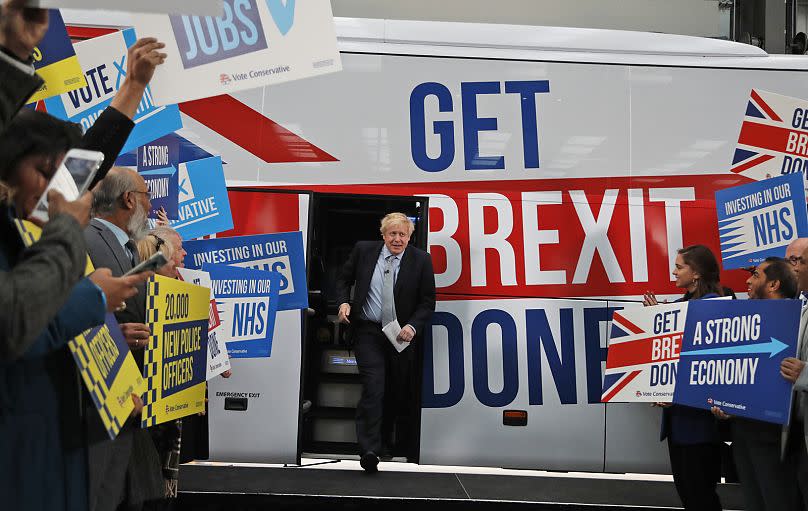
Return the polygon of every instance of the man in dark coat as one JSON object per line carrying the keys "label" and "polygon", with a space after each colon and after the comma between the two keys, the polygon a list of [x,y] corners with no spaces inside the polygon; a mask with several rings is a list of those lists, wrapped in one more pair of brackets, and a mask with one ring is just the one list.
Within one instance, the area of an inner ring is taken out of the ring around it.
{"label": "man in dark coat", "polygon": [[[389,442],[397,410],[403,402],[410,402],[412,396],[406,395],[414,386],[409,384],[414,362],[414,349],[408,344],[422,336],[426,328],[430,328],[430,319],[435,307],[435,288],[434,273],[430,255],[422,250],[408,245],[414,227],[412,221],[401,213],[390,213],[381,222],[382,241],[365,241],[357,243],[338,277],[337,286],[339,309],[339,321],[351,324],[354,332],[356,358],[362,381],[362,395],[357,407],[356,428],[362,467],[369,472],[376,472],[384,442]],[[353,301],[350,300],[350,288],[355,284]],[[389,394],[385,404],[385,388]]]}

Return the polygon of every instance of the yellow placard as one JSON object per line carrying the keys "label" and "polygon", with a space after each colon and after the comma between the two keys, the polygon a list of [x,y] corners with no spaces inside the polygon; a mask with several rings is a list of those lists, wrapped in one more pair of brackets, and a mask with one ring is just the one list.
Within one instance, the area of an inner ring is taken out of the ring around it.
{"label": "yellow placard", "polygon": [[205,411],[206,373],[210,289],[158,275],[149,280],[147,287],[147,321],[152,333],[145,355],[144,374],[148,388],[144,402],[143,427],[148,427]]}
{"label": "yellow placard", "polygon": [[[70,341],[68,345],[105,428],[111,438],[115,438],[135,407],[130,394],[142,395],[146,388],[145,381],[124,339],[119,327],[112,314],[107,314],[106,324],[88,330]],[[16,220],[16,225],[27,247],[34,243],[41,237],[41,229],[28,221]],[[94,269],[88,256],[86,274],[91,273]]]}
{"label": "yellow placard", "polygon": [[69,92],[87,86],[87,81],[69,37],[59,10],[51,9],[48,30],[33,54],[33,64],[37,73],[44,81],[43,86],[28,100],[29,104],[44,99]]}

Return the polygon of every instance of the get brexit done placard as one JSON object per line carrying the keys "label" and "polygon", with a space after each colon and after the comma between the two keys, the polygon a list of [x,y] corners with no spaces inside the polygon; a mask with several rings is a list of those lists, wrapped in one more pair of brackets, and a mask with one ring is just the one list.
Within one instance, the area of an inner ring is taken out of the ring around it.
{"label": "get brexit done placard", "polygon": [[611,326],[601,402],[669,402],[673,397],[680,350],[688,306],[688,301],[651,307],[642,307],[614,312]]}
{"label": "get brexit done placard", "polygon": [[210,298],[209,289],[181,281],[156,275],[147,282],[147,322],[151,330],[151,336],[144,357],[144,373],[148,386],[145,396],[142,426],[147,427],[204,411],[207,374],[208,331]]}
{"label": "get brexit done placard", "polygon": [[145,15],[137,16],[134,23],[138,33],[151,35],[166,43],[167,61],[155,71],[152,88],[156,104],[170,104],[300,79],[341,70],[341,65],[330,2],[323,0],[223,0],[223,15],[218,17]]}
{"label": "get brexit done placard", "polygon": [[[128,50],[137,40],[134,30],[129,29],[77,43],[74,47],[87,81],[87,86],[45,100],[47,111],[56,117],[80,124],[84,131],[90,128],[101,114],[110,104],[126,78]],[[176,105],[166,106],[155,106],[151,91],[148,86],[134,117],[135,126],[121,152],[125,153],[159,137],[175,131],[182,127],[179,111]]]}

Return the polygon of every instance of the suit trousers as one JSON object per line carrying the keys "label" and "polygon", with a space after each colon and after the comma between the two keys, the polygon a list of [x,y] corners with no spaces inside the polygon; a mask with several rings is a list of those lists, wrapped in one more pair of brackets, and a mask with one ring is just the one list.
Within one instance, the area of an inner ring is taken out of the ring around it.
{"label": "suit trousers", "polygon": [[720,480],[721,462],[721,452],[720,443],[682,444],[674,444],[669,437],[668,444],[671,466],[676,489],[685,510],[690,511],[721,511],[722,507],[716,489],[717,484]]}
{"label": "suit trousers", "polygon": [[780,454],[782,426],[774,424],[739,418],[734,418],[732,422],[732,451],[745,499],[747,511],[765,511],[769,510],[798,511],[802,509],[796,474],[796,466],[788,460],[781,461]]}
{"label": "suit trousers", "polygon": [[408,390],[412,388],[410,378],[413,373],[412,366],[414,360],[413,347],[409,347],[399,354],[383,333],[379,324],[360,320],[354,320],[354,348],[362,384],[362,394],[357,406],[356,423],[357,440],[361,454],[372,452],[378,455],[382,450],[383,443],[391,443],[394,424],[397,418],[408,411],[408,404],[412,401]]}
{"label": "suit trousers", "polygon": [[786,455],[786,462],[796,471],[797,479],[802,500],[801,504],[804,511],[808,511],[808,450],[805,443],[805,426],[800,422],[793,422],[790,429]]}

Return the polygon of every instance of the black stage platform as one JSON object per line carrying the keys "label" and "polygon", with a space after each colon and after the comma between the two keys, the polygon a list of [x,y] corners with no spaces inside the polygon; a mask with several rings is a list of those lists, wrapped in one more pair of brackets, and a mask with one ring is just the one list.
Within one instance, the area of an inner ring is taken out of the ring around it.
{"label": "black stage platform", "polygon": [[[229,511],[277,509],[376,510],[383,504],[385,511],[412,510],[415,505],[419,511],[434,509],[495,509],[499,511],[520,509],[562,510],[566,511],[607,509],[612,511],[643,509],[673,510],[681,508],[672,482],[584,477],[561,477],[549,475],[500,475],[465,473],[395,471],[396,463],[383,463],[381,473],[369,475],[357,470],[336,469],[321,465],[314,467],[273,467],[185,465],[180,468],[178,509],[207,511],[224,510]],[[721,485],[719,490],[725,510],[744,510],[740,488],[736,485]]]}

